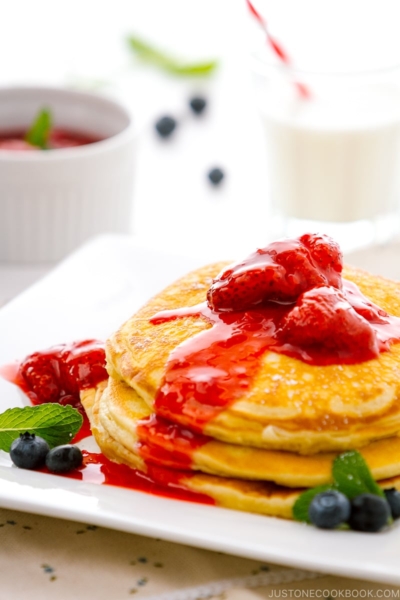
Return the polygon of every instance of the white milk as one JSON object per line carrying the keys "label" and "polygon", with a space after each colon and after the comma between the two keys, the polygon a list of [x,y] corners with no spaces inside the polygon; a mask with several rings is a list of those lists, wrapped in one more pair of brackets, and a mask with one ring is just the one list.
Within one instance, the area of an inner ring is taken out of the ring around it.
{"label": "white milk", "polygon": [[396,212],[399,204],[400,178],[400,93],[393,87],[378,89],[370,88],[348,94],[335,94],[330,88],[328,97],[313,95],[311,99],[302,100],[293,93],[279,94],[271,88],[262,94],[261,111],[265,130],[269,165],[268,174],[274,208],[286,218],[336,222],[346,222],[370,219]]}

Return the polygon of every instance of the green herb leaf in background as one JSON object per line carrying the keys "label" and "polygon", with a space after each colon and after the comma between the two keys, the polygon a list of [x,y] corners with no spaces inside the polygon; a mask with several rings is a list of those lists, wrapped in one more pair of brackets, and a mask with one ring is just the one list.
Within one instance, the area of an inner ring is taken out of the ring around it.
{"label": "green herb leaf in background", "polygon": [[218,64],[216,60],[196,63],[188,63],[179,61],[167,54],[155,48],[136,36],[129,36],[127,40],[130,48],[141,61],[146,62],[172,74],[180,76],[208,76],[214,71]]}
{"label": "green herb leaf in background", "polygon": [[295,520],[310,523],[309,515],[308,513],[310,504],[315,496],[319,493],[334,489],[334,485],[322,485],[308,490],[300,495],[297,499],[293,507],[293,516]]}
{"label": "green herb leaf in background", "polygon": [[49,109],[42,109],[36,116],[29,129],[25,136],[25,140],[32,145],[42,149],[47,149],[48,145],[48,141],[50,133],[52,126],[52,115]]}
{"label": "green herb leaf in background", "polygon": [[333,463],[332,469],[332,473],[337,489],[349,498],[350,500],[363,493],[372,493],[384,497],[384,493],[373,477],[368,466],[363,457],[358,451],[349,451],[336,457]]}
{"label": "green herb leaf in background", "polygon": [[33,433],[45,439],[51,447],[68,443],[70,443],[82,425],[83,419],[82,415],[75,409],[71,406],[64,406],[54,403],[48,403],[37,406],[32,406],[11,408],[0,414],[0,449],[9,452],[11,444],[20,434],[26,432]]}

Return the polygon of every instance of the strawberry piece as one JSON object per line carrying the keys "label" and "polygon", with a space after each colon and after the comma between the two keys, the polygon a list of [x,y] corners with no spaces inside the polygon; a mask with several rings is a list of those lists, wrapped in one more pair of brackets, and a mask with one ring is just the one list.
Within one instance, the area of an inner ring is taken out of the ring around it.
{"label": "strawberry piece", "polygon": [[52,402],[57,402],[61,392],[60,384],[58,379],[59,369],[59,363],[57,358],[51,358],[45,354],[39,353],[33,354],[25,359],[20,366],[20,372],[27,385],[29,390],[35,394],[39,402],[43,403]]}
{"label": "strawberry piece", "polygon": [[300,241],[310,252],[314,263],[317,267],[325,276],[329,285],[341,289],[341,274],[343,266],[343,257],[339,245],[333,239],[326,235],[310,234],[305,234],[300,237]]}
{"label": "strawberry piece", "polygon": [[281,342],[304,348],[310,347],[322,351],[335,352],[344,359],[347,355],[361,361],[375,358],[379,353],[378,341],[375,332],[366,319],[357,313],[347,300],[342,292],[332,287],[320,287],[306,292],[299,298],[295,306],[283,319],[277,332],[277,337]]}
{"label": "strawberry piece", "polygon": [[312,288],[328,285],[341,289],[342,256],[338,245],[328,236],[307,234],[298,239],[275,242],[263,249],[259,249],[244,260],[229,267],[218,275],[208,291],[207,298],[210,308],[216,311],[237,311],[255,307],[269,302],[294,303],[301,294]]}
{"label": "strawberry piece", "polygon": [[358,314],[365,318],[368,322],[375,324],[387,324],[390,317],[386,311],[374,304],[362,295],[360,291],[356,285],[350,281],[346,281],[345,291],[347,300]]}
{"label": "strawberry piece", "polygon": [[27,357],[20,365],[20,372],[27,385],[29,392],[34,394],[34,400],[39,403],[52,402],[59,402],[63,404],[70,404],[76,407],[80,406],[79,390],[95,385],[108,377],[105,368],[105,354],[103,344],[94,340],[89,340],[68,345],[59,345],[42,352],[37,352]]}
{"label": "strawberry piece", "polygon": [[104,345],[94,339],[82,342],[76,343],[66,348],[61,354],[62,370],[62,377],[65,387],[70,394],[75,394],[79,395],[79,390],[93,386],[97,383],[107,378],[107,373],[105,369],[105,358]]}

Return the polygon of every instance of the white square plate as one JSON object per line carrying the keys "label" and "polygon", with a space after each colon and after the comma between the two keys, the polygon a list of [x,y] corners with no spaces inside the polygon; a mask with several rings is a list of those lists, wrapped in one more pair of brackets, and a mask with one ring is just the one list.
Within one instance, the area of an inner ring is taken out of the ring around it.
{"label": "white square plate", "polygon": [[[322,531],[299,523],[159,497],[116,487],[91,484],[57,476],[21,470],[12,466],[7,454],[0,452],[0,506],[85,522],[247,557],[322,572],[400,585],[400,529],[397,525],[379,534],[367,534],[345,531]],[[178,276],[204,263],[204,259],[170,255],[138,245],[129,237],[105,236],[96,239],[71,256],[50,274],[0,311],[0,364],[6,363],[53,344],[91,337],[104,338],[134,312],[144,301]],[[0,379],[0,412],[9,407],[22,405],[21,395],[14,386]],[[362,266],[380,256],[375,252],[354,254],[355,261]],[[387,275],[389,250],[382,249],[382,255]]]}

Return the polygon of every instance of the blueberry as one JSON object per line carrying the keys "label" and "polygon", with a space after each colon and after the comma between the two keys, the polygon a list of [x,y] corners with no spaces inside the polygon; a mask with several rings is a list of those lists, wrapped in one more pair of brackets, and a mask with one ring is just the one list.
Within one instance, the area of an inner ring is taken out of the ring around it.
{"label": "blueberry", "polygon": [[224,177],[224,172],[219,168],[212,168],[208,173],[208,177],[210,181],[213,185],[219,185],[223,179]]}
{"label": "blueberry", "polygon": [[314,497],[309,507],[309,516],[311,523],[320,528],[328,529],[332,529],[347,521],[350,515],[350,502],[344,494],[334,490],[322,492]]}
{"label": "blueberry", "polygon": [[67,444],[55,447],[48,452],[46,459],[46,465],[49,471],[56,473],[65,473],[78,467],[82,464],[83,458],[81,450],[76,446]]}
{"label": "blueberry", "polygon": [[164,116],[157,120],[155,126],[156,130],[161,137],[165,138],[170,136],[175,129],[177,124],[176,120],[170,116]]}
{"label": "blueberry", "polygon": [[398,519],[400,516],[400,492],[394,488],[389,488],[391,489],[384,490],[384,493],[391,510],[391,514],[393,519]]}
{"label": "blueberry", "polygon": [[205,107],[206,109],[207,101],[202,97],[197,96],[190,99],[189,104],[190,107],[195,114],[200,114],[204,111]]}
{"label": "blueberry", "polygon": [[354,498],[351,503],[351,513],[349,521],[349,524],[352,529],[359,531],[372,532],[376,532],[383,528],[387,523],[390,516],[390,507],[387,501],[383,498],[377,495],[365,493]]}
{"label": "blueberry", "polygon": [[50,449],[48,443],[42,438],[28,432],[25,432],[12,442],[10,450],[10,457],[14,464],[20,468],[29,469],[37,469],[41,467],[45,464],[46,457]]}

